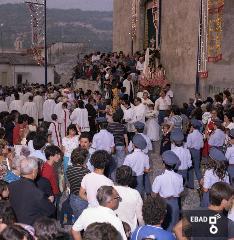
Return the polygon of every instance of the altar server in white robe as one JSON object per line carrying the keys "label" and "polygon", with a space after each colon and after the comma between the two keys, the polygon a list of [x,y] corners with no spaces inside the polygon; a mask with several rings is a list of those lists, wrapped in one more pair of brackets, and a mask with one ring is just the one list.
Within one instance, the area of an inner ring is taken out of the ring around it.
{"label": "altar server in white robe", "polygon": [[32,89],[28,88],[30,89],[27,89],[27,90],[23,96],[23,101],[24,103],[28,102],[29,98],[29,96],[33,96],[32,91],[31,93]]}
{"label": "altar server in white robe", "polygon": [[33,118],[37,126],[38,124],[38,110],[35,102],[33,102],[33,97],[34,96],[30,95],[27,102],[25,102],[23,107],[22,112],[23,114],[27,114],[29,116]]}
{"label": "altar server in white robe", "polygon": [[60,97],[58,98],[58,102],[55,106],[54,111],[54,115],[55,113],[58,117],[58,120],[60,124],[61,122],[60,121],[61,117],[60,116],[63,111],[62,105],[63,103],[63,99],[64,98]]}
{"label": "altar server in white robe", "polygon": [[53,144],[59,147],[63,146],[62,145],[62,143],[60,127],[58,120],[58,118],[56,114],[52,114],[51,116],[52,122],[50,124],[48,131],[49,132],[51,133],[52,143]]}
{"label": "altar server in white robe", "polygon": [[79,132],[89,132],[90,130],[90,128],[88,118],[88,112],[86,108],[84,106],[84,102],[81,100],[78,101],[78,106],[72,113],[70,117],[71,120],[73,124],[76,124],[78,129],[81,131]]}
{"label": "altar server in white robe", "polygon": [[9,108],[9,112],[13,111],[11,110],[15,110],[17,111],[21,114],[22,114],[23,102],[19,99],[19,95],[20,94],[16,93],[14,95],[15,100],[13,100],[10,104]]}
{"label": "altar server in white robe", "polygon": [[38,119],[41,120],[43,119],[43,106],[44,100],[42,96],[41,96],[39,91],[37,91],[35,97],[34,95],[33,103],[34,101],[36,105],[38,110]]}
{"label": "altar server in white robe", "polygon": [[60,118],[59,122],[61,123],[61,134],[62,140],[66,135],[67,137],[67,129],[70,124],[71,124],[70,115],[70,111],[68,110],[68,106],[67,102],[63,102],[65,103],[62,103],[62,110],[61,114],[59,118]]}
{"label": "altar server in white robe", "polygon": [[4,100],[2,96],[0,94],[0,112],[8,112],[9,110],[7,104]]}
{"label": "altar server in white robe", "polygon": [[135,98],[134,103],[135,103],[134,112],[135,116],[134,117],[134,122],[140,121],[139,122],[145,123],[145,116],[146,112],[147,108],[146,110],[146,105],[142,104],[142,102],[140,98]]}
{"label": "altar server in white robe", "polygon": [[53,95],[49,94],[48,97],[48,99],[44,102],[43,107],[43,115],[44,121],[48,122],[52,122],[51,115],[54,114],[54,109],[56,105],[56,104],[53,98]]}

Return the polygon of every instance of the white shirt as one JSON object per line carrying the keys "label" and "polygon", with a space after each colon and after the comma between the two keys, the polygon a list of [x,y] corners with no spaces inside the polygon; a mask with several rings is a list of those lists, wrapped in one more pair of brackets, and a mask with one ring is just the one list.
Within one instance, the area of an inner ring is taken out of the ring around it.
{"label": "white shirt", "polygon": [[141,63],[140,61],[137,61],[136,70],[143,71],[144,69],[145,62]]}
{"label": "white shirt", "polygon": [[228,147],[226,152],[225,156],[229,162],[229,164],[234,164],[234,145],[230,146],[232,147]]}
{"label": "white shirt", "polygon": [[56,105],[55,101],[52,99],[47,99],[43,104],[43,115],[44,121],[51,122],[52,122],[51,115],[54,114],[54,109]]}
{"label": "white shirt", "polygon": [[165,170],[166,171],[162,174],[156,177],[153,183],[152,187],[152,191],[155,193],[159,193],[160,196],[164,198],[173,197],[179,197],[181,193],[184,189],[183,184],[183,177],[173,171]]}
{"label": "white shirt", "polygon": [[169,109],[171,105],[171,99],[167,96],[166,96],[163,98],[161,97],[156,100],[155,103],[155,110],[169,110]]}
{"label": "white shirt", "polygon": [[134,149],[134,152],[126,156],[126,157],[123,164],[124,165],[131,167],[133,172],[135,176],[140,176],[144,174],[144,170],[150,168],[149,163],[149,158],[144,152],[139,149]]}
{"label": "white shirt", "polygon": [[172,150],[177,156],[179,159],[181,163],[178,169],[179,170],[186,170],[192,166],[192,164],[191,155],[189,150],[181,146],[182,147],[179,147],[175,146]]}
{"label": "white shirt", "polygon": [[70,117],[71,120],[73,124],[74,124],[78,125],[81,131],[81,132],[85,132],[85,131],[89,132],[90,130],[90,128],[88,118],[88,112],[86,108],[82,109],[80,108],[76,108],[72,113]]}
{"label": "white shirt", "polygon": [[117,217],[115,213],[112,209],[100,206],[97,207],[85,209],[77,220],[74,224],[72,228],[75,231],[79,232],[86,229],[90,224],[95,223],[110,223],[121,235],[124,240],[127,240],[121,220]]}
{"label": "white shirt", "polygon": [[65,157],[69,157],[70,159],[72,151],[78,147],[79,145],[79,136],[77,135],[72,138],[68,137],[64,137],[62,140],[62,146],[64,146],[65,150],[64,155]]}
{"label": "white shirt", "polygon": [[30,157],[34,157],[39,159],[45,162],[47,161],[47,160],[44,153],[40,150],[36,150],[30,154]]}
{"label": "white shirt", "polygon": [[11,110],[16,110],[21,114],[22,114],[23,102],[20,100],[13,100],[10,104],[9,108],[9,112],[13,111]]}
{"label": "white shirt", "polygon": [[145,123],[146,107],[144,104],[140,103],[139,105],[134,107],[134,122],[140,121],[139,122]]}
{"label": "white shirt", "polygon": [[113,180],[111,180],[103,175],[92,172],[93,173],[86,174],[83,178],[81,183],[81,187],[86,191],[88,202],[90,207],[94,207],[99,205],[96,198],[97,190],[102,186],[112,186],[114,185],[112,181]]}
{"label": "white shirt", "polygon": [[212,185],[218,182],[225,182],[229,184],[230,183],[229,181],[229,177],[227,172],[226,175],[222,181],[216,174],[215,174],[213,169],[209,169],[205,171],[204,178],[204,183],[203,187],[207,189],[209,189],[213,186]]}
{"label": "white shirt", "polygon": [[41,119],[43,118],[43,106],[44,100],[42,96],[38,95],[36,95],[33,100],[33,103],[34,101],[36,105],[38,110],[38,118]]}
{"label": "white shirt", "polygon": [[131,228],[131,232],[133,232],[137,227],[138,226],[137,221],[139,222],[139,225],[143,225],[144,223],[142,215],[142,210],[143,202],[141,197],[138,191],[129,187],[121,186],[114,186],[119,195],[122,199],[117,210],[115,210],[115,212],[121,220],[121,221],[125,222],[129,224]]}
{"label": "white shirt", "polygon": [[216,129],[214,132],[214,133],[211,134],[209,140],[208,139],[208,144],[211,146],[219,147],[224,145],[226,137],[225,133],[221,130],[220,129]]}
{"label": "white shirt", "polygon": [[0,112],[4,112],[4,111],[8,112],[8,106],[6,102],[2,100],[0,100]]}
{"label": "white shirt", "polygon": [[166,96],[169,96],[167,97],[173,98],[174,95],[172,90],[168,90],[166,94]]}
{"label": "white shirt", "polygon": [[112,134],[105,129],[101,129],[100,132],[95,134],[93,138],[92,144],[92,148],[94,148],[96,150],[105,150],[109,153],[113,152],[112,151],[112,149],[115,145],[114,141],[114,137],[113,134]]}
{"label": "white shirt", "polygon": [[151,142],[150,138],[146,135],[142,133],[138,133],[141,134],[143,136],[147,144],[147,145],[145,149],[142,151],[146,154],[148,154],[148,152],[153,150],[152,142]]}
{"label": "white shirt", "polygon": [[123,87],[127,88],[126,89],[126,95],[127,93],[130,97],[130,91],[132,85],[133,97],[134,95],[134,85],[132,80],[130,81],[127,79],[126,78],[123,82]]}
{"label": "white shirt", "polygon": [[36,103],[32,102],[25,102],[23,107],[22,109],[22,113],[25,114],[26,114],[34,119],[35,122],[38,126],[38,111]]}
{"label": "white shirt", "polygon": [[125,121],[127,124],[126,123],[127,131],[130,132],[135,132],[134,121],[134,107],[130,107],[126,109],[126,108],[123,109],[124,115],[124,117],[123,117]]}
{"label": "white shirt", "polygon": [[199,150],[204,147],[203,135],[196,129],[194,129],[193,132],[188,134],[187,140],[186,144],[187,148],[192,148],[194,149]]}

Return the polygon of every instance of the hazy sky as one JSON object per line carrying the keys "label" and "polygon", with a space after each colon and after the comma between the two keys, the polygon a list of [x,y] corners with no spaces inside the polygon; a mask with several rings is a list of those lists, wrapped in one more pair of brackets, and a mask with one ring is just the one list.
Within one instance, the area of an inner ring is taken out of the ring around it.
{"label": "hazy sky", "polygon": [[[98,10],[102,11],[103,10],[108,11],[112,10],[112,8],[113,0],[47,0],[48,4],[48,7],[57,8],[64,8],[62,9],[69,8],[79,8],[83,10]],[[23,0],[0,0],[0,4],[9,3],[22,3],[25,1]]]}

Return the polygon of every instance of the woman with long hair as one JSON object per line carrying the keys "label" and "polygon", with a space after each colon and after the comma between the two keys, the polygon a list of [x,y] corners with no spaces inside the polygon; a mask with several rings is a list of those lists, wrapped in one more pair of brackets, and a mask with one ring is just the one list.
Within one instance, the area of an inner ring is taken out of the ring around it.
{"label": "woman with long hair", "polygon": [[202,186],[203,194],[201,202],[201,207],[208,207],[209,203],[209,190],[212,186],[214,184],[217,182],[224,182],[229,183],[228,168],[228,163],[225,156],[222,151],[214,147],[210,149],[209,155],[209,159],[207,163],[206,168],[203,179],[201,179],[200,183]]}
{"label": "woman with long hair", "polygon": [[70,160],[72,151],[79,146],[79,134],[76,125],[72,124],[68,126],[67,131],[67,136],[65,136],[62,140],[62,146],[64,154],[64,159],[63,163],[64,167],[64,174],[66,174],[66,171],[68,167],[68,165],[71,165],[71,161]]}

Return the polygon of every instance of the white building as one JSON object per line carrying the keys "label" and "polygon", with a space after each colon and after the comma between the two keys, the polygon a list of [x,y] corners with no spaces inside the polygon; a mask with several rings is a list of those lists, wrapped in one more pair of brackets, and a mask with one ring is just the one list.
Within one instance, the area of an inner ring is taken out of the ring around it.
{"label": "white building", "polygon": [[[32,55],[19,53],[0,53],[0,85],[7,86],[5,85],[11,86],[15,86],[19,84],[27,83],[32,84],[30,83],[35,83],[44,84],[45,80],[44,76],[45,76],[44,66],[42,66],[38,65],[36,61],[33,59]],[[50,65],[48,67],[48,84],[50,81],[53,85],[54,83],[54,66]]]}

